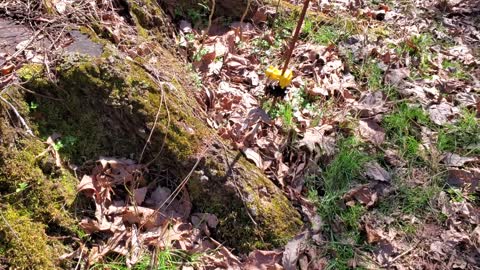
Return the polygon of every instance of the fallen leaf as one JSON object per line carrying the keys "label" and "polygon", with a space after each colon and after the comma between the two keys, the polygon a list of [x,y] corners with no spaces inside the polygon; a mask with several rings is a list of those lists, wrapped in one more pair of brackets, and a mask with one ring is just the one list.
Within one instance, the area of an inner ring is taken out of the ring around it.
{"label": "fallen leaf", "polygon": [[258,168],[263,168],[263,162],[261,157],[256,151],[251,148],[247,148],[243,150],[243,152],[248,160],[252,161]]}
{"label": "fallen leaf", "polygon": [[367,237],[367,241],[369,244],[373,244],[378,242],[383,239],[382,238],[381,236],[370,224],[366,223],[364,226]]}
{"label": "fallen leaf", "polygon": [[456,115],[460,113],[460,109],[457,108],[452,106],[447,103],[441,103],[441,104],[429,106],[428,110],[430,118],[435,124],[439,125],[443,125],[449,123],[455,116]]}
{"label": "fallen leaf", "polygon": [[362,205],[366,206],[367,208],[373,206],[377,201],[378,197],[377,193],[373,190],[371,189],[369,185],[363,185],[354,188],[346,193],[343,197],[346,203],[346,205],[351,206],[355,205],[355,201],[359,202]]}
{"label": "fallen leaf", "polygon": [[385,139],[385,132],[383,128],[376,122],[372,120],[368,119],[369,120],[360,120],[359,125],[359,132],[361,136],[362,137],[368,141],[369,141],[375,144],[375,145],[379,145],[383,143]]}
{"label": "fallen leaf", "polygon": [[397,86],[401,84],[404,80],[410,76],[410,69],[407,67],[404,68],[392,69],[389,70],[385,76],[385,81],[390,84],[393,85]]}
{"label": "fallen leaf", "polygon": [[472,172],[465,170],[453,169],[448,171],[447,179],[447,183],[452,186],[462,188],[466,188],[472,193],[476,191],[477,188],[478,190],[480,179],[480,173],[472,173]]}
{"label": "fallen leaf", "polygon": [[256,250],[251,252],[248,256],[246,261],[242,267],[242,269],[249,270],[278,270],[283,269],[282,264],[281,266],[282,260],[283,252],[279,251],[268,251]]}
{"label": "fallen leaf", "polygon": [[191,33],[193,31],[192,26],[190,22],[185,20],[181,20],[179,24],[179,26],[180,30],[184,33]]}
{"label": "fallen leaf", "polygon": [[297,268],[297,262],[299,258],[299,256],[303,249],[306,244],[306,241],[308,241],[307,236],[307,232],[306,234],[305,232],[298,235],[288,242],[283,253],[282,264],[285,269],[286,270],[296,270]]}
{"label": "fallen leaf", "polygon": [[372,180],[384,182],[390,182],[392,178],[391,174],[384,169],[378,162],[369,162],[365,164],[365,173],[368,178]]}
{"label": "fallen leaf", "polygon": [[466,163],[473,162],[477,160],[476,158],[467,157],[463,157],[454,153],[446,153],[441,161],[446,165],[452,167],[461,167]]}
{"label": "fallen leaf", "polygon": [[332,125],[322,125],[324,126],[310,128],[306,130],[304,134],[302,139],[297,142],[298,147],[306,147],[309,152],[312,153],[316,152],[317,146],[322,153],[329,155],[333,154],[335,149],[335,140],[329,136],[325,136],[325,133],[333,129]]}
{"label": "fallen leaf", "polygon": [[10,63],[11,64],[4,65],[1,69],[1,74],[3,75],[7,75],[9,74],[14,70],[15,66],[14,64]]}
{"label": "fallen leaf", "polygon": [[395,248],[391,243],[386,240],[381,240],[377,245],[374,251],[373,252],[376,257],[377,261],[381,264],[385,264],[392,260],[394,255],[396,254],[395,252]]}
{"label": "fallen leaf", "polygon": [[134,190],[134,198],[136,205],[141,205],[145,199],[147,192],[147,187],[142,187],[144,188],[139,188]]}

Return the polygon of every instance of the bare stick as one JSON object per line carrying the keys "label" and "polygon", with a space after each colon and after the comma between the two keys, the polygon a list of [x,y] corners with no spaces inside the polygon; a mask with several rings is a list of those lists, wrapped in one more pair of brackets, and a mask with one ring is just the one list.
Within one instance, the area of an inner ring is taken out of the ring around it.
{"label": "bare stick", "polygon": [[156,114],[153,126],[143,148],[139,159],[138,163],[141,163],[143,158],[143,156],[149,143],[151,142],[151,139],[156,127],[161,110],[163,102],[164,102],[164,91],[162,86],[160,87],[162,87],[160,103]]}
{"label": "bare stick", "polygon": [[383,267],[387,267],[389,266],[396,261],[402,257],[406,255],[412,251],[418,246],[420,242],[418,242],[409,249],[403,252],[394,258],[390,261],[383,265]]}
{"label": "bare stick", "polygon": [[1,100],[7,104],[14,112],[17,117],[26,130],[26,133],[31,136],[35,136],[34,135],[32,131],[24,119],[13,105],[8,101],[2,97],[0,95],[0,100]]}
{"label": "bare stick", "polygon": [[215,11],[216,4],[216,0],[212,0],[212,4],[211,11],[209,17],[208,25],[207,30],[203,33],[202,38],[201,46],[200,47],[196,54],[200,54],[204,47],[204,44],[210,30],[214,13]]}
{"label": "bare stick", "polygon": [[243,23],[245,18],[248,13],[251,3],[251,0],[248,0],[247,6],[241,18],[240,25],[240,41],[243,41]]}

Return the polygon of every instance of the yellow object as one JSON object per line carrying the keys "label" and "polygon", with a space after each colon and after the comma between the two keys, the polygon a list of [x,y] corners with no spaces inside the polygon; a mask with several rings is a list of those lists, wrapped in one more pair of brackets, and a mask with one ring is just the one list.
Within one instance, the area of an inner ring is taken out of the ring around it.
{"label": "yellow object", "polygon": [[282,71],[272,66],[270,66],[266,71],[266,75],[269,79],[279,81],[279,84],[281,88],[286,88],[291,82],[293,78],[293,72],[290,70],[286,70],[284,74],[282,76]]}

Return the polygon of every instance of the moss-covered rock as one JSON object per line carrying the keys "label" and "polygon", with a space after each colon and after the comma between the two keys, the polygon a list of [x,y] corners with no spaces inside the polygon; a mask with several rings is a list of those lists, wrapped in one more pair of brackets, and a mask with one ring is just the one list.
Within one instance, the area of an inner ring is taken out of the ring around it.
{"label": "moss-covered rock", "polygon": [[[15,128],[15,118],[12,118],[8,107],[0,104],[0,167],[0,248],[5,258],[5,263],[12,269],[54,269],[58,262],[59,255],[68,251],[68,247],[64,246],[62,242],[47,236],[60,236],[67,232],[70,236],[75,236],[74,230],[77,226],[77,221],[69,210],[73,207],[76,194],[75,188],[78,180],[68,172],[55,166],[55,162],[46,149],[45,143],[38,139],[30,136],[21,136],[22,132]],[[11,102],[17,105],[17,110],[23,115],[28,114],[28,107],[23,95],[15,87],[6,91]]]}
{"label": "moss-covered rock", "polygon": [[0,244],[4,251],[4,255],[7,259],[7,263],[11,269],[34,269],[45,270],[56,269],[55,258],[58,258],[58,250],[49,241],[45,231],[45,225],[40,222],[35,222],[27,213],[23,213],[19,210],[7,205],[1,209],[0,228]]}
{"label": "moss-covered rock", "polygon": [[[96,59],[71,58],[57,68],[60,79],[57,86],[45,85],[45,81],[42,77],[31,79],[27,86],[40,92],[47,90],[63,101],[33,98],[38,105],[37,112],[41,117],[37,121],[39,135],[44,137],[55,132],[74,139],[72,144],[63,143],[64,148],[60,150],[66,158],[77,163],[103,155],[123,156],[139,159],[141,152],[150,129],[154,125],[155,117],[160,107],[158,120],[148,150],[143,157],[145,161],[156,159],[155,166],[159,169],[167,169],[179,179],[183,179],[195,162],[202,149],[223,144],[214,132],[210,130],[198,116],[196,102],[184,87],[185,82],[178,82],[164,74],[166,82],[162,83],[155,82],[143,68],[134,63],[123,60],[118,56],[111,56],[108,60],[100,58]],[[199,168],[209,180],[198,184],[199,179],[193,179],[190,187],[194,206],[201,211],[206,211],[216,214],[221,221],[218,234],[221,240],[242,251],[246,251],[255,248],[267,248],[280,245],[296,233],[301,225],[299,215],[279,189],[254,166],[247,161],[237,152],[210,150]],[[174,62],[170,62],[170,67],[177,70],[176,74],[181,73],[182,67]],[[174,58],[166,57],[162,64]]]}
{"label": "moss-covered rock", "polygon": [[[0,258],[6,256],[8,265],[20,269],[51,269],[58,265],[57,259],[64,247],[61,241],[47,236],[75,235],[77,220],[73,218],[76,180],[69,171],[56,167],[49,153],[44,154],[46,138],[53,135],[60,136],[56,146],[66,164],[79,165],[102,156],[128,157],[150,165],[153,171],[168,171],[171,179],[184,179],[197,161],[201,160],[195,176],[190,179],[189,190],[195,210],[216,214],[220,221],[216,235],[219,240],[240,251],[248,251],[254,248],[268,248],[282,245],[300,229],[301,223],[299,214],[279,189],[237,151],[226,150],[221,139],[202,121],[203,113],[193,97],[195,89],[189,81],[187,68],[174,55],[174,49],[165,47],[164,41],[151,50],[158,60],[156,64],[143,58],[130,60],[109,41],[98,39],[105,48],[101,58],[69,54],[50,70],[57,75],[55,81],[48,80],[40,65],[27,65],[16,72],[30,91],[26,92],[13,88],[7,92],[32,129],[36,137],[22,136],[22,129],[8,107],[0,104],[0,203],[5,206],[1,209],[5,221],[0,220]],[[129,1],[129,9],[138,28],[153,34],[157,38],[166,37],[158,19],[166,20],[158,5],[147,0]],[[39,257],[30,265],[23,264],[29,253]],[[36,244],[19,248],[21,240]],[[15,237],[20,231],[25,239]]]}

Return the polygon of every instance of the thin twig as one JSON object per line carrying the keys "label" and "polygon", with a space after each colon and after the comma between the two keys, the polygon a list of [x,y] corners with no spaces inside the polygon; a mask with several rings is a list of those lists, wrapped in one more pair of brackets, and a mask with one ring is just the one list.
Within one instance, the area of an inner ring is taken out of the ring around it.
{"label": "thin twig", "polygon": [[243,41],[243,23],[246,16],[247,15],[250,8],[251,2],[253,0],[248,0],[247,6],[241,18],[240,23],[240,41]]}
{"label": "thin twig", "polygon": [[23,246],[23,242],[20,238],[17,233],[11,226],[4,216],[3,215],[1,211],[0,212],[0,216],[5,224],[10,229],[12,233],[17,239],[22,248],[26,251],[28,251],[24,245]]}
{"label": "thin twig", "polygon": [[17,117],[26,130],[26,133],[31,136],[35,136],[34,135],[32,131],[24,119],[17,110],[11,103],[1,96],[0,95],[0,100],[1,100],[7,104],[14,112]]}
{"label": "thin twig", "polygon": [[203,33],[202,38],[201,44],[199,49],[196,54],[200,54],[202,51],[204,47],[205,41],[207,39],[212,23],[213,16],[215,11],[216,4],[216,0],[212,0],[212,4],[211,11],[209,17],[208,26],[205,32]]}
{"label": "thin twig", "polygon": [[403,252],[394,258],[390,261],[383,265],[383,267],[387,267],[391,265],[393,263],[402,257],[406,255],[412,251],[417,248],[417,246],[421,243],[419,242],[418,242],[415,244],[409,249]]}
{"label": "thin twig", "polygon": [[162,86],[161,93],[161,97],[159,105],[155,118],[154,122],[153,127],[152,127],[146,142],[145,143],[141,153],[139,159],[138,163],[141,164],[143,157],[144,154],[148,145],[151,141],[152,136],[156,128],[156,127],[164,100],[164,91]]}
{"label": "thin twig", "polygon": [[81,260],[83,256],[83,247],[82,245],[80,246],[81,250],[80,255],[76,265],[75,270],[77,270],[80,265]]}

